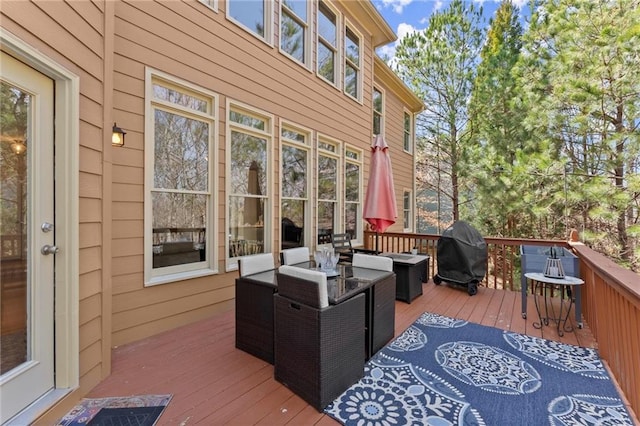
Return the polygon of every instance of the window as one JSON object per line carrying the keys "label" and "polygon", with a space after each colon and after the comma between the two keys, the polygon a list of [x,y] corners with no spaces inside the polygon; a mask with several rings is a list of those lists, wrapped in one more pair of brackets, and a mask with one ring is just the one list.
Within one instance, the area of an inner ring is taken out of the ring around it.
{"label": "window", "polygon": [[333,11],[325,1],[320,0],[318,3],[317,28],[317,74],[335,86],[338,84],[337,74],[338,68],[338,35],[337,31],[338,27],[337,17],[337,13]]}
{"label": "window", "polygon": [[412,190],[403,190],[403,227],[405,232],[412,231],[413,227],[413,211]]}
{"label": "window", "polygon": [[373,92],[373,134],[376,135],[382,134],[383,128],[383,96],[382,92],[378,89],[374,87]]}
{"label": "window", "polygon": [[317,175],[318,179],[317,196],[317,244],[325,244],[330,243],[330,239],[334,232],[339,229],[339,187],[339,170],[340,154],[339,143],[325,139],[321,139],[318,143],[318,158]]}
{"label": "window", "polygon": [[360,37],[347,25],[345,33],[344,60],[344,92],[359,101],[361,98],[361,61],[360,54],[361,50],[360,43]]}
{"label": "window", "polygon": [[362,193],[361,179],[362,173],[362,155],[361,151],[349,148],[346,148],[345,153],[345,209],[344,224],[345,222],[345,232],[350,234],[351,238],[361,242],[362,232],[361,226],[362,222],[362,205],[361,207]]}
{"label": "window", "polygon": [[306,236],[309,232],[303,232],[308,229],[309,217],[309,193],[310,173],[309,169],[310,163],[310,132],[284,123],[281,127],[281,165],[281,245],[282,249],[304,246]]}
{"label": "window", "polygon": [[309,20],[310,12],[309,8],[312,2],[304,0],[283,0],[281,4],[280,45],[280,49],[297,61],[307,66],[310,61],[310,37]]}
{"label": "window", "polygon": [[214,189],[215,148],[217,97],[207,91],[173,79],[166,75],[147,70],[146,87],[147,99],[145,116],[147,120],[145,147],[147,158],[145,172],[145,285],[152,285],[209,273],[215,268],[214,239],[215,234]]}
{"label": "window", "polygon": [[239,24],[261,39],[269,43],[271,42],[271,20],[272,13],[271,13],[273,1],[269,0],[227,0],[227,17]]}
{"label": "window", "polygon": [[413,150],[413,116],[408,111],[404,111],[403,136],[403,147],[404,151],[411,153]]}
{"label": "window", "polygon": [[228,209],[227,217],[228,229],[228,269],[236,269],[238,256],[268,252],[271,247],[265,247],[270,240],[265,233],[265,223],[270,223],[269,199],[270,193],[269,177],[270,153],[273,129],[272,118],[250,108],[229,102],[227,107],[228,113],[227,145]]}
{"label": "window", "polygon": [[206,5],[210,8],[217,12],[218,10],[218,4],[217,6],[218,0],[198,0],[202,3]]}

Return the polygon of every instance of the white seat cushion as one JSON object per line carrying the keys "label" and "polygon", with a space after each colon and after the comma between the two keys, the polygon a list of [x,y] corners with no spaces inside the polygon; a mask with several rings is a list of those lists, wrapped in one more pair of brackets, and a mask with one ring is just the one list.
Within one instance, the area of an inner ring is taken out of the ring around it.
{"label": "white seat cushion", "polygon": [[239,272],[240,276],[245,276],[272,269],[275,269],[275,265],[273,255],[270,253],[264,253],[262,254],[258,254],[245,256],[238,258],[238,264]]}
{"label": "white seat cushion", "polygon": [[319,308],[325,308],[329,306],[328,300],[327,281],[327,277],[325,273],[318,271],[286,265],[279,266],[279,273],[296,277],[297,278],[317,283],[319,290]]}
{"label": "white seat cushion", "polygon": [[307,262],[310,260],[310,253],[308,247],[296,247],[298,248],[287,249],[282,251],[283,261],[283,265],[290,265],[298,263]]}
{"label": "white seat cushion", "polygon": [[352,266],[386,271],[393,271],[393,261],[390,257],[370,255],[366,254],[358,253],[354,253],[352,261]]}

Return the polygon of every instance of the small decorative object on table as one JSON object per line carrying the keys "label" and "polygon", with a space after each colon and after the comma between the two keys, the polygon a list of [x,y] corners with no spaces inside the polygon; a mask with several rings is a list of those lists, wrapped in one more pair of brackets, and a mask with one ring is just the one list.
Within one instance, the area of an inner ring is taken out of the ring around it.
{"label": "small decorative object on table", "polygon": [[545,277],[557,278],[564,278],[565,275],[561,259],[558,258],[556,254],[555,245],[550,251],[551,257],[547,258],[545,267],[544,272]]}

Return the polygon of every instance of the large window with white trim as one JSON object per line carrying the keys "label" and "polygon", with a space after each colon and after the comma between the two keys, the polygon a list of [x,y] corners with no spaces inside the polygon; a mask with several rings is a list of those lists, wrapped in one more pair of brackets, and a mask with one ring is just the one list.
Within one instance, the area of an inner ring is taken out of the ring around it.
{"label": "large window with white trim", "polygon": [[248,30],[257,37],[271,44],[272,9],[273,5],[273,0],[227,0],[227,17]]}
{"label": "large window with white trim", "polygon": [[317,74],[327,81],[335,86],[338,86],[339,53],[338,38],[338,13],[326,1],[318,0],[317,23]]}
{"label": "large window with white trim", "polygon": [[325,244],[330,243],[332,234],[340,229],[340,199],[339,195],[340,181],[340,146],[339,142],[330,140],[325,138],[320,138],[318,142],[317,187],[317,244]]}
{"label": "large window with white trim", "polygon": [[214,242],[215,231],[214,208],[214,186],[217,96],[205,90],[180,81],[164,74],[148,70],[146,81],[147,100],[146,104],[145,177],[145,284],[150,285],[181,279],[215,269]]}
{"label": "large window with white trim", "polygon": [[361,84],[362,79],[361,66],[361,38],[350,25],[345,26],[344,51],[344,92],[360,102],[362,89]]}
{"label": "large window with white trim", "polygon": [[351,238],[361,242],[362,231],[362,151],[349,147],[345,148],[345,174],[344,178],[345,196],[344,216],[345,232],[350,234]]}
{"label": "large window with white trim", "polygon": [[310,62],[310,46],[311,40],[310,35],[311,31],[309,25],[311,13],[310,8],[313,2],[304,0],[284,0],[281,2],[280,25],[280,50],[295,60],[308,67]]}
{"label": "large window with white trim", "polygon": [[227,139],[227,169],[228,191],[227,213],[228,257],[229,265],[233,270],[237,265],[237,258],[245,255],[269,252],[269,227],[264,226],[271,221],[270,202],[270,170],[269,170],[273,132],[273,118],[261,112],[239,104],[228,102]]}
{"label": "large window with white trim", "polygon": [[281,245],[282,249],[304,246],[307,239],[310,222],[309,218],[310,212],[309,204],[310,170],[310,145],[311,137],[309,131],[284,122],[281,127]]}

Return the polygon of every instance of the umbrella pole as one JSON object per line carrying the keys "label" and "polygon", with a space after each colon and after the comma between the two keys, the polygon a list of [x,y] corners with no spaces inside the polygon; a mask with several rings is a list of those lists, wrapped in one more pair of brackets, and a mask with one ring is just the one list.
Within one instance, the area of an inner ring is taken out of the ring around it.
{"label": "umbrella pole", "polygon": [[378,234],[376,230],[375,235],[375,250],[377,255],[379,253],[378,246],[379,239],[378,238]]}

